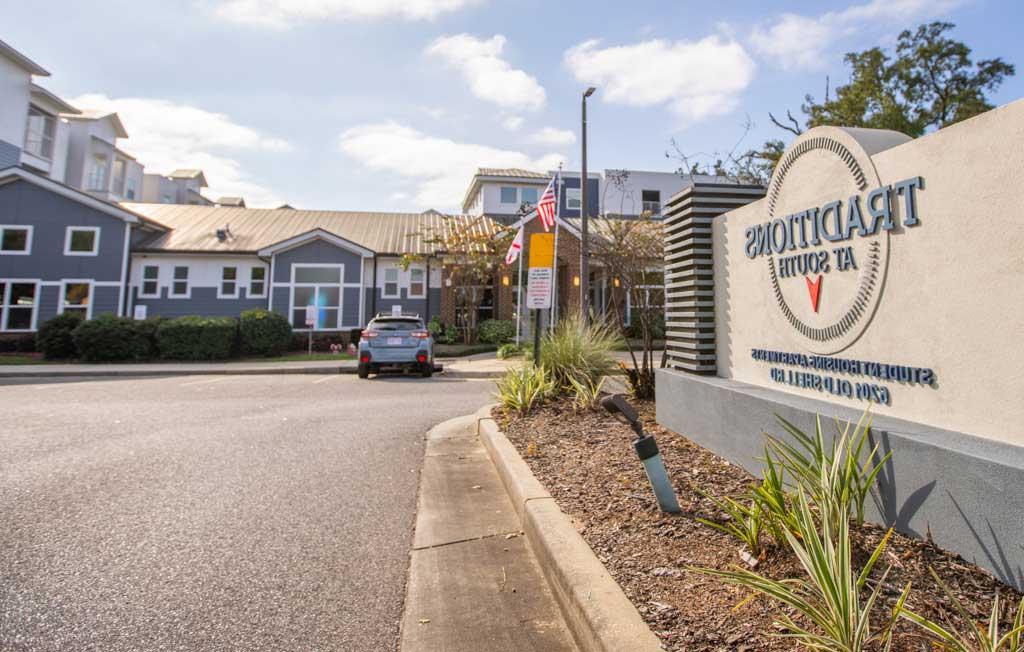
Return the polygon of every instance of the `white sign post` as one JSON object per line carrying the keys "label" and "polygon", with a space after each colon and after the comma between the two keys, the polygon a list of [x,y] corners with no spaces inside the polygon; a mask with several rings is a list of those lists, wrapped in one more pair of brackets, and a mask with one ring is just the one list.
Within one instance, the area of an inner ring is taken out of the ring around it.
{"label": "white sign post", "polygon": [[312,335],[318,319],[318,307],[314,305],[308,305],[305,309],[305,324],[308,330],[308,352],[309,356],[312,356]]}
{"label": "white sign post", "polygon": [[551,307],[551,299],[553,272],[550,267],[530,267],[528,273],[528,282],[526,304],[527,309],[545,310]]}

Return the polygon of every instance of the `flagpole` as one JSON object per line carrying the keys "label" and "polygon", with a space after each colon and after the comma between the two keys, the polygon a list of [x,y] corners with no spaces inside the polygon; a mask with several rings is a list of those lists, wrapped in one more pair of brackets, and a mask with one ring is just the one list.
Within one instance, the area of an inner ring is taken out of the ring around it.
{"label": "flagpole", "polygon": [[[558,182],[556,186],[555,223],[554,252],[552,286],[551,318],[550,320],[549,329],[553,331],[556,322],[558,318],[558,291],[557,287],[558,275],[558,254],[559,226],[561,195],[560,188],[562,181],[559,174],[557,174]],[[560,165],[559,172],[562,170]]]}
{"label": "flagpole", "polygon": [[[523,312],[522,299],[522,277],[523,249],[526,247],[521,247],[519,253],[519,259],[517,281],[517,297],[516,320],[516,333],[515,342],[518,347],[520,341],[520,336]],[[524,241],[523,245],[525,245],[525,236]],[[525,225],[521,228],[525,229]]]}

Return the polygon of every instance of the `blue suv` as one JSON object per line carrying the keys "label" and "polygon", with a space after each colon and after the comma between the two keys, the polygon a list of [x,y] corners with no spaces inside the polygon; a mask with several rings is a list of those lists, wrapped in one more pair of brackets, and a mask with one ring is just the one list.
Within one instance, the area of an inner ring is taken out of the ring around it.
{"label": "blue suv", "polygon": [[387,368],[417,370],[424,377],[430,378],[434,370],[433,340],[422,319],[417,315],[394,315],[378,314],[361,333],[358,351],[358,377],[365,379],[372,373],[379,374],[382,369]]}

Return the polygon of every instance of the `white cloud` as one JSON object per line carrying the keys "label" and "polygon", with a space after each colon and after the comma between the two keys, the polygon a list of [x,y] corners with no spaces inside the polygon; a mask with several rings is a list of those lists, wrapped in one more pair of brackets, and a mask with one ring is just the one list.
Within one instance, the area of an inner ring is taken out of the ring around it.
{"label": "white cloud", "polygon": [[426,54],[439,57],[452,67],[459,70],[470,86],[471,93],[480,99],[504,106],[530,110],[542,109],[546,102],[546,92],[534,77],[521,70],[512,68],[510,64],[501,57],[506,41],[504,36],[496,35],[485,41],[468,34],[437,38],[426,50]]}
{"label": "white cloud", "polygon": [[576,142],[576,136],[574,132],[570,130],[559,129],[552,127],[545,127],[531,134],[529,138],[530,142],[541,145],[555,147],[571,145]]}
{"label": "white cloud", "polygon": [[511,131],[517,131],[524,124],[524,118],[520,116],[508,116],[502,120],[501,124],[504,129]]}
{"label": "white cloud", "polygon": [[200,168],[212,186],[203,192],[212,199],[222,196],[244,196],[249,206],[266,206],[282,203],[272,190],[250,179],[232,153],[248,151],[287,151],[291,148],[286,141],[266,135],[252,128],[237,124],[228,116],[192,106],[174,103],[166,100],[146,98],[110,98],[101,94],[88,94],[68,100],[76,107],[117,112],[130,137],[120,145],[146,167],[146,172],[166,174],[178,168]]}
{"label": "white cloud", "polygon": [[442,14],[456,11],[471,6],[481,4],[482,0],[218,0],[213,7],[214,15],[225,20],[271,28],[286,28],[298,23],[328,20],[359,20],[393,18],[412,20],[432,20]]}
{"label": "white cloud", "polygon": [[566,157],[552,153],[535,159],[520,151],[504,150],[484,145],[457,142],[449,139],[430,136],[409,127],[395,123],[378,123],[356,126],[343,132],[339,139],[339,150],[372,170],[387,171],[410,183],[415,207],[420,209],[433,208],[444,211],[460,211],[464,194],[476,169],[480,167],[516,167],[544,171],[556,168]]}
{"label": "white cloud", "polygon": [[590,40],[573,47],[565,53],[564,62],[579,82],[598,85],[600,97],[605,101],[635,106],[667,105],[683,118],[693,121],[730,111],[737,105],[739,95],[752,81],[756,66],[739,42],[714,35],[697,41],[670,41],[659,39],[645,41],[632,45],[601,48],[599,40]]}
{"label": "white cloud", "polygon": [[785,69],[816,69],[824,67],[828,60],[824,54],[834,43],[836,39],[853,34],[864,27],[865,23],[898,21],[939,15],[970,0],[872,0],[868,3],[852,5],[843,10],[828,12],[816,17],[810,17],[789,13],[782,14],[769,26],[758,26],[753,29],[750,39],[752,45],[757,52],[774,60],[776,64]]}

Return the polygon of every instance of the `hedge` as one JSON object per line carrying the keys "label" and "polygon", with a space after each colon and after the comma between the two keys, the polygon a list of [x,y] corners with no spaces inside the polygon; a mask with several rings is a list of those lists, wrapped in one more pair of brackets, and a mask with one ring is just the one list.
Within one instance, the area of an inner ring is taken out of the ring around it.
{"label": "hedge", "polygon": [[41,325],[36,336],[36,346],[44,355],[48,359],[66,359],[76,357],[77,351],[72,332],[83,322],[83,317],[80,312],[73,311],[60,314]]}
{"label": "hedge", "polygon": [[94,319],[80,322],[72,333],[74,344],[82,361],[89,362],[107,362],[149,359],[152,355],[152,347],[144,329],[139,326],[145,322],[137,322],[132,319],[105,314]]}
{"label": "hedge", "polygon": [[239,326],[240,347],[243,353],[266,356],[275,356],[280,355],[288,350],[291,343],[292,333],[292,328],[286,317],[278,313],[260,309],[254,309],[243,312],[240,317]]}
{"label": "hedge", "polygon": [[510,341],[514,339],[516,330],[515,322],[511,320],[506,320],[488,319],[480,323],[478,327],[478,338],[481,342],[493,344],[502,344]]}
{"label": "hedge", "polygon": [[157,328],[156,335],[157,345],[161,358],[179,360],[214,360],[231,358],[236,352],[238,340],[238,320],[228,317],[210,317],[188,316],[162,322]]}

